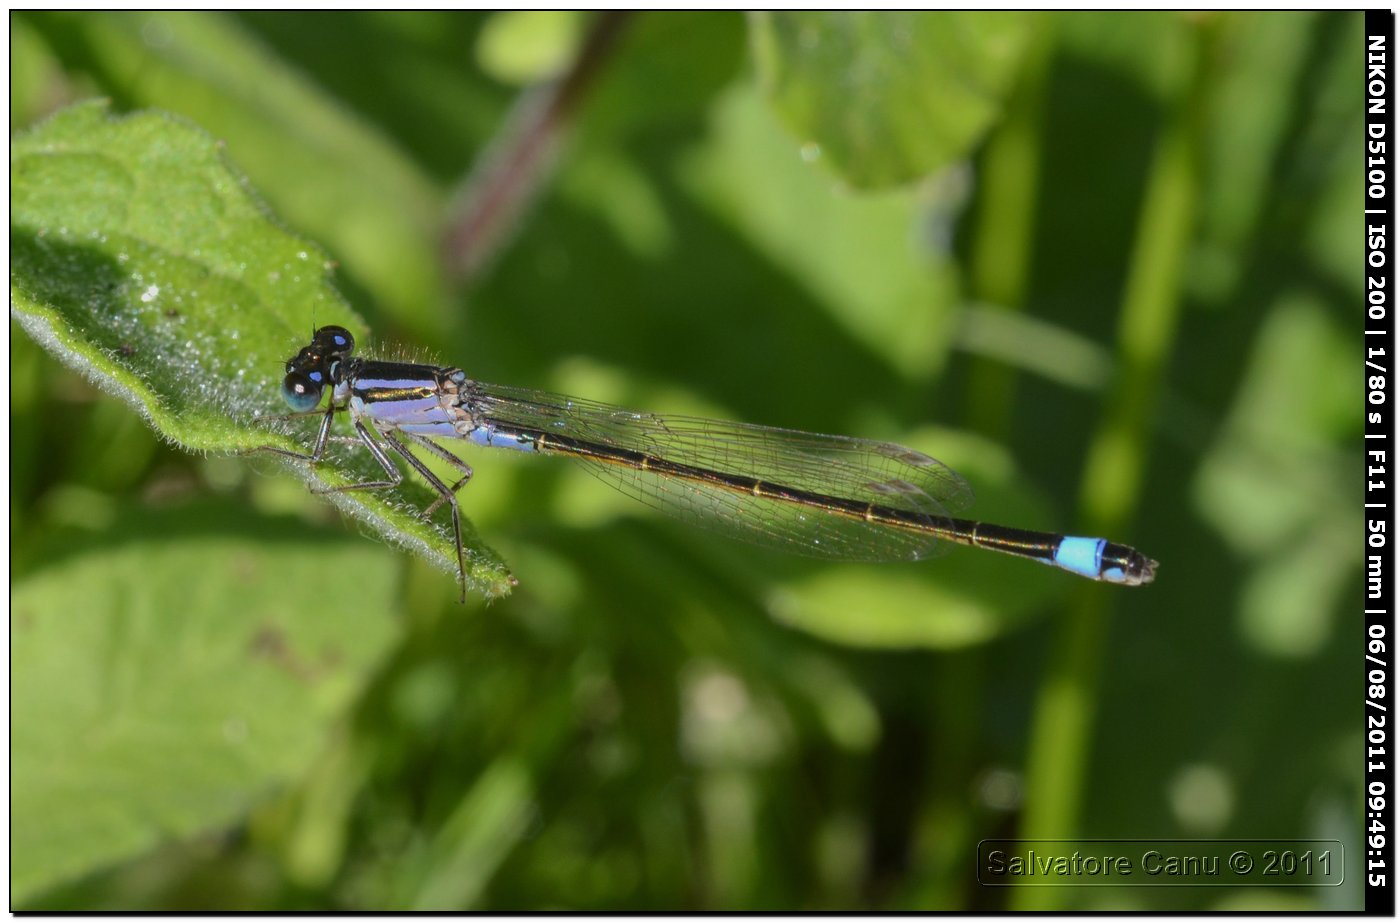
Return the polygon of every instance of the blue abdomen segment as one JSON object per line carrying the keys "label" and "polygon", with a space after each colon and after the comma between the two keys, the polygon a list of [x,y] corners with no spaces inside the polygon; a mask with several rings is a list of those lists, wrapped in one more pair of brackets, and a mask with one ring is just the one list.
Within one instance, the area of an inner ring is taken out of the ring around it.
{"label": "blue abdomen segment", "polygon": [[504,448],[522,451],[534,451],[536,447],[533,438],[519,434],[505,431],[490,425],[483,425],[471,430],[467,436],[470,441],[482,447],[495,448]]}
{"label": "blue abdomen segment", "polygon": [[1114,581],[1112,576],[1105,573],[1103,567],[1103,552],[1107,543],[1106,539],[1086,537],[1066,536],[1060,542],[1054,553],[1053,562],[1056,566],[1092,579],[1103,579]]}
{"label": "blue abdomen segment", "polygon": [[1066,536],[1060,540],[1049,563],[1088,578],[1121,585],[1134,586],[1143,585],[1153,581],[1158,563],[1131,547],[1111,542],[1101,538]]}

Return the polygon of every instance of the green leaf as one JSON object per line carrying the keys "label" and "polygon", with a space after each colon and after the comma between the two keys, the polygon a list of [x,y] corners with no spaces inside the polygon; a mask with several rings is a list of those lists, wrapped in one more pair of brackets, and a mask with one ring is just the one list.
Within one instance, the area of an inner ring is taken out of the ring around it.
{"label": "green leaf", "polygon": [[825,159],[851,187],[872,189],[913,182],[967,155],[1000,112],[1035,20],[1025,13],[961,12],[772,12],[751,14],[751,42],[760,78],[781,117],[802,142],[804,159]]}
{"label": "green leaf", "polygon": [[428,332],[444,296],[435,254],[441,194],[408,157],[330,94],[275,54],[230,15],[190,11],[96,12],[33,11],[23,17],[53,46],[68,69],[88,74],[124,109],[156,107],[189,117],[229,144],[230,154],[288,221],[325,243],[353,280],[374,293],[378,306],[407,327]]}
{"label": "green leaf", "polygon": [[[273,787],[303,773],[394,637],[397,569],[388,557],[359,541],[320,541],[318,532],[293,520],[273,522],[222,504],[189,506],[173,511],[127,510],[118,529],[85,539],[85,546],[13,585],[11,601],[12,787],[12,895],[22,903],[56,884],[142,852],[161,842],[233,823]],[[316,580],[310,605],[287,597],[286,587],[329,572],[337,578]]]}
{"label": "green leaf", "polygon": [[[309,429],[296,439],[276,436],[253,417],[286,410],[277,398],[284,360],[306,341],[313,323],[337,322],[361,334],[366,329],[331,286],[322,250],[282,230],[227,162],[219,145],[204,132],[166,113],[146,113],[112,119],[101,102],[72,107],[11,143],[11,312],[28,333],[62,360],[138,410],[165,438],[191,451],[242,451],[271,443],[305,451]],[[408,482],[396,491],[359,491],[331,496],[336,505],[393,541],[455,572],[455,556],[449,532],[416,516],[432,496],[424,485]],[[479,545],[474,532],[464,525],[469,581],[489,596],[507,592],[512,579],[495,553]],[[347,448],[314,472],[294,464],[308,481],[337,485],[383,476],[366,452]]]}

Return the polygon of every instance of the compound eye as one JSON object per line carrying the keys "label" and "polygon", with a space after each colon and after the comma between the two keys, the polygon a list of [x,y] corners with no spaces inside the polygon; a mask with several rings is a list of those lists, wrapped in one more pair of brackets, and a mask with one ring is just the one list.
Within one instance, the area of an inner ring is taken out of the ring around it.
{"label": "compound eye", "polygon": [[291,372],[286,376],[282,385],[282,396],[294,412],[307,412],[313,409],[319,404],[323,387],[318,373],[312,376],[299,372]]}
{"label": "compound eye", "polygon": [[347,356],[354,351],[354,338],[345,328],[337,326],[324,326],[317,330],[314,338],[328,353],[338,355]]}

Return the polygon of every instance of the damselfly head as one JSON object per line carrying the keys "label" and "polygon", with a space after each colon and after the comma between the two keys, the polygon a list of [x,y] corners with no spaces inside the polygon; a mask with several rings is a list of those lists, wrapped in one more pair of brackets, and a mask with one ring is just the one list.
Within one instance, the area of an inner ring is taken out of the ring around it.
{"label": "damselfly head", "polygon": [[315,331],[310,344],[304,347],[286,363],[286,375],[282,387],[282,394],[289,406],[296,412],[308,412],[319,404],[324,385],[335,375],[338,362],[351,355],[354,349],[354,339],[347,329],[337,326],[324,326]]}

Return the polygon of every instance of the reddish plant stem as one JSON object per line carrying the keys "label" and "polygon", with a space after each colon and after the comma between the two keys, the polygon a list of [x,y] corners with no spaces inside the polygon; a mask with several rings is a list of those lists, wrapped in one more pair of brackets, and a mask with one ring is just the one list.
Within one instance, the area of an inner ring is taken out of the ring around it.
{"label": "reddish plant stem", "polygon": [[450,281],[458,287],[466,286],[489,263],[511,235],[552,172],[555,148],[562,132],[613,49],[631,11],[602,11],[597,15],[570,69],[562,77],[523,91],[506,117],[503,127],[479,157],[464,182],[447,219],[442,238],[442,257]]}

